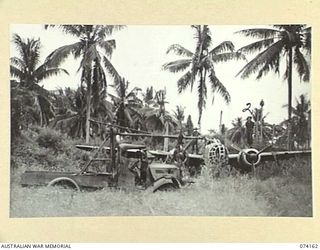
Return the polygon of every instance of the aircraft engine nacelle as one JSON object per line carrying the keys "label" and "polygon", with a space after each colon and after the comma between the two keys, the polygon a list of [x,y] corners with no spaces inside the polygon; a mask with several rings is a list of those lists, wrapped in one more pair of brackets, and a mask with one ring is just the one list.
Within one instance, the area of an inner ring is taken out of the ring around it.
{"label": "aircraft engine nacelle", "polygon": [[218,139],[214,139],[208,142],[210,143],[205,147],[205,153],[204,158],[207,166],[214,167],[212,166],[224,165],[228,164],[228,150]]}
{"label": "aircraft engine nacelle", "polygon": [[258,150],[253,148],[248,148],[250,149],[245,149],[240,152],[239,151],[238,160],[239,165],[245,165],[249,167],[258,165],[261,161],[261,155],[260,155]]}

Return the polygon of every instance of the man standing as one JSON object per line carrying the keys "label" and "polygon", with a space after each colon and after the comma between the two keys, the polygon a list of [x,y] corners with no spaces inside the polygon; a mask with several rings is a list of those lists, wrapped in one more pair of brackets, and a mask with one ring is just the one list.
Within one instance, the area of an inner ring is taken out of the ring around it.
{"label": "man standing", "polygon": [[250,116],[246,118],[248,119],[247,120],[245,124],[246,128],[246,137],[248,145],[251,147],[251,146],[253,142],[253,134],[254,122],[252,122],[252,117]]}

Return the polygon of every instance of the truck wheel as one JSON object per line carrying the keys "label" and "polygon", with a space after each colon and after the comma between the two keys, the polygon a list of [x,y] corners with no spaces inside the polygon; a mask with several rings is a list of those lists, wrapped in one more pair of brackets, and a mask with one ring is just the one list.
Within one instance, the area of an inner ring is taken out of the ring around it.
{"label": "truck wheel", "polygon": [[166,192],[170,191],[173,191],[177,189],[177,188],[174,184],[168,183],[166,184],[165,184],[159,187],[158,189],[154,190],[154,192],[159,191],[168,191]]}
{"label": "truck wheel", "polygon": [[70,187],[77,190],[78,191],[80,191],[80,187],[79,186],[75,181],[70,178],[66,177],[58,177],[49,182],[48,187],[53,186],[60,186],[70,188]]}

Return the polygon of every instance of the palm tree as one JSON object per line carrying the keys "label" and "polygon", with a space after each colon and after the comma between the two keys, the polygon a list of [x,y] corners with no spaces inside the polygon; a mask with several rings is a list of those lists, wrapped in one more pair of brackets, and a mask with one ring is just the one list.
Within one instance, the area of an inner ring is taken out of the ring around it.
{"label": "palm tree", "polygon": [[245,133],[246,129],[242,119],[241,117],[237,117],[232,121],[232,125],[233,127],[227,131],[227,134],[228,140],[229,138],[231,142],[234,142],[242,146],[244,145],[245,137]]}
{"label": "palm tree", "polygon": [[186,127],[187,133],[189,136],[193,134],[194,126],[192,120],[191,115],[188,115],[187,121],[186,123]]}
{"label": "palm tree", "polygon": [[240,59],[244,57],[238,52],[234,52],[234,47],[233,43],[229,41],[225,41],[213,48],[211,48],[212,40],[208,25],[192,25],[191,27],[195,30],[196,48],[194,52],[191,51],[178,44],[173,44],[168,48],[167,53],[172,51],[179,56],[184,56],[185,58],[170,62],[163,65],[163,69],[175,73],[187,70],[187,72],[177,81],[178,88],[178,92],[181,93],[190,87],[192,92],[195,81],[198,81],[198,104],[199,116],[198,123],[200,128],[201,122],[202,112],[206,105],[207,91],[207,80],[211,85],[211,89],[212,93],[219,93],[224,99],[227,104],[230,103],[231,98],[229,93],[224,85],[218,78],[215,72],[214,66],[216,63],[225,62],[232,59]]}
{"label": "palm tree", "polygon": [[177,124],[177,122],[173,116],[166,110],[165,106],[168,102],[166,100],[166,90],[164,89],[162,90],[156,91],[153,101],[151,103],[151,107],[142,110],[145,114],[147,118],[146,120],[147,124],[147,127],[151,128],[152,130],[156,130],[161,131],[174,128]]}
{"label": "palm tree", "polygon": [[[54,128],[58,129],[72,137],[84,138],[86,127],[86,92],[84,88],[80,87],[76,91],[69,88],[59,89],[55,95],[54,105],[56,112],[56,117],[51,121],[50,126]],[[97,120],[105,122],[109,122],[113,120],[112,104],[106,100],[104,100],[99,102],[99,106],[96,107],[94,112],[91,116]],[[103,134],[103,129],[100,125],[96,125],[92,127],[102,138]]]}
{"label": "palm tree", "polygon": [[50,127],[53,128],[58,129],[62,132],[66,133],[73,138],[77,137],[79,138],[83,138],[85,134],[86,112],[86,93],[84,88],[80,87],[76,90],[74,90],[67,88],[64,90],[60,89],[55,96],[55,104],[57,108],[57,114],[54,120],[50,122]]}
{"label": "palm tree", "polygon": [[[152,107],[142,109],[141,112],[143,112],[146,118],[145,120],[146,124],[146,127],[152,130],[156,130],[164,132],[165,134],[169,134],[170,128],[171,130],[175,127],[176,127],[178,122],[176,120],[167,110],[166,112],[165,106],[168,102],[166,100],[166,90],[164,89],[162,90],[156,91],[154,98],[154,100],[150,103],[152,103]],[[164,150],[167,151],[168,149],[168,138],[165,138],[164,143]]]}
{"label": "palm tree", "polygon": [[138,97],[138,93],[142,89],[135,87],[129,91],[129,87],[130,83],[123,77],[117,85],[110,85],[116,90],[116,95],[109,94],[113,101],[116,108],[115,113],[116,120],[118,125],[125,127],[132,127],[135,123],[139,123],[139,119],[141,116],[139,109],[142,108],[143,103]]}
{"label": "palm tree", "polygon": [[75,59],[81,58],[79,70],[81,70],[81,85],[85,85],[86,89],[86,143],[89,143],[90,119],[92,105],[92,101],[100,101],[96,98],[92,98],[93,95],[98,94],[106,90],[107,85],[105,73],[103,67],[103,65],[116,84],[121,80],[120,76],[108,58],[112,55],[113,51],[116,47],[116,42],[112,39],[107,41],[107,37],[111,35],[115,31],[120,29],[124,26],[104,25],[45,25],[46,28],[56,26],[65,33],[79,38],[78,42],[68,45],[63,46],[57,49],[48,56],[47,60],[51,62],[51,65],[55,65],[60,63],[66,59],[69,55],[73,55]]}
{"label": "palm tree", "polygon": [[178,105],[177,104],[176,109],[174,112],[174,116],[177,121],[178,121],[180,129],[182,129],[182,124],[184,120],[185,116],[184,111],[185,109],[186,108]]}
{"label": "palm tree", "polygon": [[[21,96],[22,92],[28,92],[28,97],[34,100],[29,101],[29,111],[33,108],[33,113],[37,114],[38,118],[34,117],[36,121],[39,120],[40,126],[47,125],[50,119],[54,116],[53,107],[50,99],[51,97],[49,92],[42,87],[38,85],[40,82],[52,76],[61,74],[62,73],[69,74],[66,70],[58,67],[58,65],[54,66],[50,66],[50,62],[46,62],[40,65],[40,52],[41,46],[40,39],[24,39],[15,33],[13,36],[13,42],[18,52],[18,56],[9,58],[11,63],[10,68],[10,75],[18,81],[13,81],[11,86],[13,93]],[[26,110],[26,107],[22,107],[22,110]],[[23,95],[27,97],[26,93]]]}
{"label": "palm tree", "polygon": [[58,75],[62,73],[68,74],[68,72],[64,69],[56,67],[51,67],[49,62],[47,61],[39,66],[40,60],[40,52],[41,46],[40,39],[28,39],[26,40],[22,38],[17,34],[13,34],[13,42],[17,50],[19,56],[10,58],[11,65],[10,66],[10,72],[11,76],[17,79],[20,85],[30,90],[32,90],[38,87],[39,82],[50,77],[54,75]]}
{"label": "palm tree", "polygon": [[[299,96],[299,100],[297,97],[296,100],[296,106],[292,108],[293,115],[292,128],[292,133],[296,140],[300,145],[304,145],[309,139],[310,141],[310,133],[308,123],[309,116],[311,109],[311,104],[310,100],[308,100],[307,96],[303,94]],[[284,105],[285,108],[288,105]]]}
{"label": "palm tree", "polygon": [[[288,112],[289,130],[288,134],[290,135],[290,125],[292,113],[292,88],[293,66],[294,63],[301,81],[309,81],[310,75],[310,66],[308,61],[302,52],[306,51],[306,55],[310,55],[311,49],[311,28],[304,25],[274,25],[273,28],[265,28],[247,29],[236,32],[246,36],[261,39],[258,41],[254,42],[239,49],[239,52],[251,54],[249,53],[260,52],[255,57],[242,68],[238,74],[243,78],[246,78],[253,74],[257,73],[257,79],[259,79],[270,71],[278,73],[280,72],[280,60],[283,55],[286,59],[286,69],[284,73],[284,77],[287,81],[288,87]],[[288,141],[288,145],[290,145],[290,138]]]}
{"label": "palm tree", "polygon": [[142,94],[143,96],[143,100],[145,104],[146,107],[150,107],[149,106],[152,102],[154,98],[153,93],[154,95],[154,90],[152,85],[151,87],[147,87],[147,88],[144,94]]}

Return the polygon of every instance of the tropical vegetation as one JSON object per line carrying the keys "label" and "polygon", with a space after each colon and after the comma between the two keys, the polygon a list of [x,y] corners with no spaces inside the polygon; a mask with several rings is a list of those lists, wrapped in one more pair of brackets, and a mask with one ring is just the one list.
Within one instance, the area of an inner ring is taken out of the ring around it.
{"label": "tropical vegetation", "polygon": [[285,68],[282,79],[287,80],[288,92],[288,137],[289,135],[288,146],[290,148],[290,139],[292,132],[290,128],[291,126],[292,108],[292,94],[294,74],[293,76],[294,65],[299,78],[303,81],[309,81],[310,77],[311,38],[311,27],[304,25],[273,25],[273,28],[255,28],[238,31],[237,33],[245,36],[254,38],[259,40],[239,49],[238,51],[245,54],[250,54],[255,53],[254,58],[247,63],[238,73],[242,78],[246,78],[253,74],[257,74],[256,79],[259,79],[271,71],[280,74],[280,63],[285,61]]}
{"label": "tropical vegetation", "polygon": [[[207,91],[207,82],[211,83],[210,84],[212,94],[217,93],[221,95],[227,104],[231,102],[231,97],[227,89],[217,76],[215,70],[215,64],[225,62],[234,59],[244,59],[244,56],[239,52],[235,51],[233,43],[230,41],[225,41],[212,48],[212,37],[208,25],[191,25],[195,32],[194,37],[196,40],[196,48],[193,52],[178,44],[173,44],[168,48],[167,53],[174,52],[177,56],[182,56],[185,58],[166,63],[163,65],[163,69],[174,73],[185,72],[177,82],[178,92],[181,93],[189,87],[193,90],[193,85],[197,80],[198,104],[199,115],[198,122],[199,127],[201,127],[201,121],[203,109],[206,107]],[[214,100],[214,95],[212,101]]]}
{"label": "tropical vegetation", "polygon": [[[181,131],[189,135],[194,134],[195,129],[191,116],[185,114],[185,107],[177,105],[175,110],[168,110],[167,89],[156,89],[151,85],[145,89],[136,86],[118,72],[112,63],[111,56],[116,49],[116,40],[111,37],[114,32],[123,30],[124,26],[104,25],[45,25],[46,29],[58,29],[78,40],[74,43],[65,45],[56,49],[40,65],[40,53],[41,45],[39,39],[24,39],[14,33],[12,42],[16,45],[17,56],[10,58],[11,88],[11,104],[12,132],[15,136],[32,125],[48,126],[74,138],[83,138],[89,143],[90,138],[105,137],[105,127],[90,121],[93,120],[118,124],[123,130],[134,129],[167,134]],[[249,56],[258,51],[239,73],[243,79],[257,72],[257,80],[270,71],[280,72],[280,62],[286,57],[286,69],[283,77],[288,81],[288,95],[291,99],[293,72],[292,66],[296,65],[297,72],[303,81],[308,81],[310,77],[310,59],[311,29],[303,25],[276,25],[271,28],[240,30],[238,34],[261,39],[237,50],[231,41],[220,42],[217,46],[213,46],[212,36],[208,25],[192,25],[196,47],[191,51],[178,44],[170,45],[166,53],[172,52],[184,58],[162,64],[162,69],[175,73],[184,72],[177,82],[177,90],[179,94],[189,88],[193,91],[193,85],[197,83],[198,105],[199,114],[198,121],[198,129],[200,128],[202,113],[206,105],[208,82],[214,99],[215,94],[221,95],[227,104],[231,101],[230,93],[216,74],[215,67],[217,63],[226,63],[230,60],[245,59],[244,55]],[[252,109],[251,115],[255,124],[254,139],[261,144],[273,143],[278,140],[282,144],[291,140],[300,145],[310,145],[310,101],[302,94],[295,107],[288,105],[288,120],[278,124],[268,124],[267,119],[268,112],[264,112],[264,101],[260,101],[260,107]],[[61,66],[70,55],[80,62],[78,69],[81,75],[78,89],[67,88],[50,91],[39,85],[43,80],[58,74],[69,74]],[[230,130],[223,124],[219,129],[210,131],[234,142],[245,145],[245,124],[240,116],[233,121]],[[291,133],[285,136],[283,131],[291,125]],[[165,145],[166,151],[169,145]]]}
{"label": "tropical vegetation", "polygon": [[[208,25],[192,25],[196,47],[191,51],[178,44],[171,45],[167,50],[185,58],[163,64],[162,69],[175,73],[183,73],[177,83],[177,90],[179,94],[189,88],[193,91],[193,85],[197,84],[198,105],[199,115],[196,127],[192,116],[184,106],[176,105],[174,110],[170,110],[170,96],[166,89],[157,87],[154,82],[144,89],[132,81],[129,76],[117,70],[111,57],[116,50],[116,40],[111,37],[115,31],[121,32],[124,26],[104,25],[49,25],[45,28],[59,29],[67,35],[76,37],[76,42],[57,48],[41,62],[41,45],[39,39],[25,39],[14,33],[12,41],[16,49],[16,55],[10,59],[11,89],[11,190],[10,217],[72,216],[151,215],[278,216],[312,216],[312,181],[310,159],[291,159],[280,168],[277,162],[272,163],[268,162],[257,170],[255,178],[235,175],[213,180],[207,168],[202,168],[202,173],[191,188],[187,187],[179,192],[161,192],[153,194],[139,191],[130,192],[105,189],[92,192],[72,192],[62,189],[58,191],[54,188],[24,188],[19,185],[21,173],[27,170],[68,171],[77,171],[91,157],[89,153],[76,149],[75,144],[100,142],[107,136],[105,126],[91,120],[113,124],[123,131],[137,131],[162,134],[169,134],[199,135],[202,113],[206,106],[208,83],[214,96],[219,93],[227,104],[232,100],[223,78],[216,74],[216,64],[235,59],[244,59],[243,53],[249,58],[251,52],[260,52],[238,73],[244,78],[258,71],[258,79],[271,70],[280,71],[281,56],[286,56],[287,60],[285,76],[288,80],[288,86],[292,86],[292,65],[296,65],[296,69],[303,80],[308,81],[310,73],[309,59],[311,35],[308,27],[301,25],[279,25],[269,29],[253,29],[238,32],[245,35],[257,37],[262,40],[244,47],[237,51],[231,41],[226,41],[214,46]],[[255,126],[254,135],[254,146],[258,148],[271,144],[283,148],[291,139],[295,148],[310,148],[311,105],[307,95],[299,95],[294,106],[289,99],[285,106],[289,111],[288,119],[278,124],[270,124],[267,109],[262,101],[259,106],[250,110]],[[40,85],[48,78],[60,74],[69,74],[64,68],[64,61],[71,56],[78,60],[81,77],[76,89],[67,87],[51,91]],[[228,127],[220,121],[219,129],[212,128],[206,136],[218,138],[224,143],[231,141],[236,146],[247,147],[245,122],[243,117],[236,117]],[[169,141],[157,138],[137,138],[147,144],[148,148],[168,150],[172,148]],[[192,152],[201,153],[200,143],[193,139]]]}
{"label": "tropical vegetation", "polygon": [[48,60],[40,65],[40,56],[41,46],[40,39],[23,39],[18,34],[14,34],[12,42],[15,46],[18,56],[10,57],[10,74],[12,78],[10,82],[11,88],[11,109],[12,117],[11,122],[13,125],[12,136],[14,139],[21,129],[29,127],[29,125],[37,123],[41,126],[45,126],[48,125],[50,119],[54,117],[53,105],[52,105],[50,93],[44,87],[39,85],[43,80],[62,73],[69,74],[66,70],[58,67],[59,64],[52,66]]}

